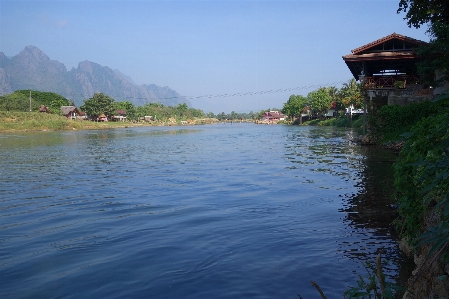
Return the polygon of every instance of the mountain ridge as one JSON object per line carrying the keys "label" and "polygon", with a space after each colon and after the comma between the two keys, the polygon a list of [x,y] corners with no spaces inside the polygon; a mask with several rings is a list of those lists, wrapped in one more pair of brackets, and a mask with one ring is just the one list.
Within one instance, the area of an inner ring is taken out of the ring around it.
{"label": "mountain ridge", "polygon": [[119,101],[129,101],[138,106],[154,102],[160,103],[169,106],[175,106],[184,102],[191,108],[191,103],[174,90],[167,86],[163,87],[152,84],[146,84],[138,85],[128,76],[115,69],[85,60],[78,63],[78,67],[68,70],[64,64],[56,60],[51,60],[43,51],[32,45],[26,47],[18,54],[10,58],[0,51],[0,95],[9,94],[17,90],[30,89],[40,91],[54,92],[74,101],[77,106],[83,105],[83,101],[93,96],[97,92],[101,92]]}

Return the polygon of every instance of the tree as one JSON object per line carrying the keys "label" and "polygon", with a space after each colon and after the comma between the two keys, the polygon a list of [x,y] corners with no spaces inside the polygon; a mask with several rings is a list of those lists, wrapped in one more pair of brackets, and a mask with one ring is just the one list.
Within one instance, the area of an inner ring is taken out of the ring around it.
{"label": "tree", "polygon": [[193,108],[189,108],[188,110],[191,116],[192,115],[194,117],[199,117],[197,118],[205,117],[205,113],[202,110]]}
{"label": "tree", "polygon": [[406,14],[405,18],[403,18],[407,20],[407,25],[410,27],[420,28],[420,26],[429,23],[433,24],[436,23],[449,24],[449,6],[447,0],[400,0],[398,9],[397,13],[405,12]]}
{"label": "tree", "polygon": [[[449,4],[447,0],[400,0],[397,13],[406,12],[405,19],[409,27],[420,28],[423,24],[428,24],[428,28],[427,33],[430,37],[430,43],[425,46],[421,46],[418,50],[418,54],[423,59],[418,65],[418,71],[421,75],[424,82],[430,85],[439,85],[444,82],[449,80]],[[434,76],[438,73],[438,79]]]}
{"label": "tree", "polygon": [[339,101],[342,105],[344,107],[349,107],[351,104],[355,107],[361,107],[363,103],[363,95],[362,86],[361,84],[356,82],[357,81],[353,78],[348,81],[349,82],[344,83],[338,94]]}
{"label": "tree", "polygon": [[135,118],[137,110],[135,106],[129,101],[123,101],[121,102],[115,102],[114,104],[114,108],[115,112],[118,110],[125,110],[126,112],[126,116],[128,120],[133,119]]}
{"label": "tree", "polygon": [[177,112],[178,111],[180,118],[182,118],[186,117],[186,115],[188,111],[189,108],[188,107],[186,103],[180,103],[182,104],[178,104],[178,106],[176,108]]}
{"label": "tree", "polygon": [[[36,104],[37,107],[44,105],[50,108],[50,113],[60,113],[61,106],[69,106],[69,100],[62,96],[56,93],[52,92],[44,92],[32,90],[31,91],[32,102]],[[19,93],[28,98],[30,94],[30,90],[19,90],[15,93]]]}
{"label": "tree", "polygon": [[108,118],[113,115],[114,115],[115,111],[114,106],[114,99],[102,93],[95,93],[93,97],[88,99],[84,101],[84,104],[79,108],[91,117],[96,118],[102,114],[105,114]]}
{"label": "tree", "polygon": [[296,95],[292,94],[289,98],[289,99],[284,105],[281,111],[286,115],[291,118],[292,121],[295,116],[296,116],[300,115],[302,111],[304,111],[307,105],[308,101],[309,100],[305,97],[300,95]]}
{"label": "tree", "polygon": [[226,114],[224,112],[220,112],[222,113],[217,114],[217,119],[221,120],[225,120],[226,118]]}
{"label": "tree", "polygon": [[[23,93],[15,91],[14,93],[0,97],[0,108],[1,110],[10,111],[19,111],[28,112],[30,109],[30,103],[29,92],[28,90],[28,95],[24,95]],[[33,98],[32,97],[31,104],[31,109],[34,111],[38,110],[40,104],[33,100]]]}
{"label": "tree", "polygon": [[328,93],[332,100],[330,109],[337,109],[337,110],[342,108],[344,107],[339,107],[342,105],[338,105],[339,99],[339,90],[337,87],[333,86],[329,86],[328,88],[327,86]]}
{"label": "tree", "polygon": [[[438,86],[449,80],[449,24],[438,21],[437,22],[430,24],[427,33],[430,37],[430,41],[428,45],[422,46],[418,49],[418,54],[421,58],[421,62],[417,64],[419,72],[424,82],[429,85]],[[434,76],[438,74],[438,77]]]}
{"label": "tree", "polygon": [[307,96],[307,98],[310,104],[310,107],[314,113],[323,114],[327,113],[327,112],[330,108],[332,103],[332,99],[327,89],[323,87],[315,91],[310,92]]}

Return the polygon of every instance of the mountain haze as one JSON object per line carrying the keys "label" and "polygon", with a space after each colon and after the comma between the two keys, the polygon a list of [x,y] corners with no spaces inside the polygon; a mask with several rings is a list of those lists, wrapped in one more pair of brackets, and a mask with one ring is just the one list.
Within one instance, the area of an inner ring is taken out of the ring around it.
{"label": "mountain haze", "polygon": [[175,106],[181,103],[191,106],[190,102],[175,91],[166,86],[162,87],[151,84],[136,85],[130,77],[123,74],[106,66],[102,66],[94,62],[86,61],[80,62],[77,67],[67,71],[65,65],[56,60],[52,60],[38,48],[33,46],[27,46],[18,55],[8,58],[0,51],[0,94],[10,94],[17,90],[29,89],[33,90],[55,92],[69,99],[73,99],[76,105],[82,105],[83,101],[91,97],[97,92],[101,92],[113,98],[117,101],[129,101],[136,105],[142,105],[152,102],[158,102],[167,106]]}

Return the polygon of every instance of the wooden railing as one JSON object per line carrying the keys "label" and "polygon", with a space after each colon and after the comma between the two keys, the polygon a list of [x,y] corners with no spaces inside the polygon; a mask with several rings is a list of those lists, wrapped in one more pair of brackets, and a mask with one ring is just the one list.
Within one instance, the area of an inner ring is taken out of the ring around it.
{"label": "wooden railing", "polygon": [[[396,76],[386,76],[364,77],[363,83],[364,89],[375,89],[392,88],[397,87],[406,88],[406,84],[414,84],[419,82],[419,78],[416,76],[409,76],[400,75]],[[398,84],[395,82],[401,82],[400,86],[394,86]]]}

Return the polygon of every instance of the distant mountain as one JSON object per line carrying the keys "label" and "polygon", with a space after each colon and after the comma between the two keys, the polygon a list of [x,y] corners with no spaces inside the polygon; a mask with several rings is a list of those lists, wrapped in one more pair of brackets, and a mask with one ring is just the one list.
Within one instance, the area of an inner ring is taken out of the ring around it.
{"label": "distant mountain", "polygon": [[117,70],[88,61],[80,62],[77,68],[67,71],[65,65],[56,60],[52,60],[38,48],[33,46],[28,46],[17,55],[9,58],[0,51],[0,95],[9,94],[17,90],[28,89],[53,92],[57,93],[69,99],[73,99],[76,105],[81,106],[84,100],[92,97],[94,93],[101,92],[113,98],[117,101],[129,101],[138,106],[153,102],[158,102],[167,106],[175,106],[185,102],[190,108],[192,103],[168,87],[162,87],[152,84],[136,85],[130,77],[123,74]]}

